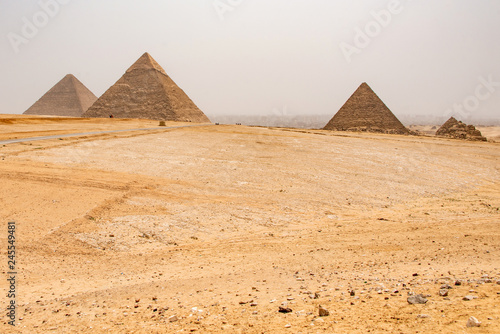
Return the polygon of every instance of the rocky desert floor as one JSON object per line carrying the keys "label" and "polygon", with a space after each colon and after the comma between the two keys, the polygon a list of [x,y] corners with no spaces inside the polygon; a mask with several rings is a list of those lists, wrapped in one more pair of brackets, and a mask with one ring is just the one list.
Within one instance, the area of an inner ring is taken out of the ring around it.
{"label": "rocky desert floor", "polygon": [[[7,324],[7,316],[1,318],[0,333],[438,333],[500,333],[500,143],[479,143],[435,138],[221,125],[117,133],[0,145],[0,252],[2,271],[0,306],[7,309],[7,222],[17,222],[18,322],[15,328]],[[156,127],[158,122],[123,120],[88,120],[5,116],[0,116],[0,140],[89,131]],[[423,294],[426,304],[409,304],[408,298]],[[471,315],[479,320],[480,327],[466,327]],[[319,317],[319,305],[330,312],[328,316]]]}

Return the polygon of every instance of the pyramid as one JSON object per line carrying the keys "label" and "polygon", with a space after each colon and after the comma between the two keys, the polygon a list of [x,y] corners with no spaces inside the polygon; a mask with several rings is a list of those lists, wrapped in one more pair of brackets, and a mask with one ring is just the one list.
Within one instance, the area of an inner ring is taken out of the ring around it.
{"label": "pyramid", "polygon": [[97,97],[76,78],[72,74],[68,74],[54,86],[26,111],[23,113],[29,115],[49,115],[62,116],[81,117],[84,112],[97,100]]}
{"label": "pyramid", "polygon": [[396,117],[383,102],[366,83],[362,83],[337,113],[324,128],[325,130],[344,131],[361,131],[400,134],[409,134],[408,130]]}
{"label": "pyramid", "polygon": [[449,132],[450,129],[459,125],[460,123],[458,120],[453,117],[452,117],[446,121],[436,132],[436,135],[439,136],[445,136],[450,133]]}
{"label": "pyramid", "polygon": [[468,125],[457,120],[452,116],[448,121],[443,124],[436,132],[436,136],[448,137],[450,138],[470,140],[479,141],[487,141],[487,138],[483,137],[480,131],[476,129],[473,125]]}
{"label": "pyramid", "polygon": [[186,94],[183,90],[179,88],[163,69],[149,54],[145,53],[136,61],[116,83],[112,86],[84,113],[84,117],[104,117],[129,118],[176,121],[184,121],[204,123],[211,122]]}

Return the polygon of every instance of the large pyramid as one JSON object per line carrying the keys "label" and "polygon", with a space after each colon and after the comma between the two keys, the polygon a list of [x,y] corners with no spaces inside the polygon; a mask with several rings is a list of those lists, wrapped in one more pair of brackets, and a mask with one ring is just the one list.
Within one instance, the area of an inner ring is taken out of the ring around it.
{"label": "large pyramid", "polygon": [[461,139],[477,141],[487,141],[487,138],[483,137],[480,131],[476,129],[473,125],[468,125],[457,120],[452,116],[448,121],[443,124],[436,132],[436,136],[440,136],[458,139]]}
{"label": "large pyramid", "polygon": [[30,115],[49,115],[64,116],[81,117],[84,112],[97,100],[97,97],[76,78],[72,74],[68,74],[54,86],[26,111],[23,113]]}
{"label": "large pyramid", "polygon": [[362,83],[337,113],[324,128],[325,130],[346,131],[361,131],[400,134],[409,134],[408,130],[396,117],[383,102],[366,83]]}
{"label": "large pyramid", "polygon": [[162,68],[147,52],[136,61],[116,83],[112,86],[84,113],[84,117],[105,117],[130,118],[175,121],[186,121],[204,123],[210,121],[206,116],[182,90],[175,83]]}

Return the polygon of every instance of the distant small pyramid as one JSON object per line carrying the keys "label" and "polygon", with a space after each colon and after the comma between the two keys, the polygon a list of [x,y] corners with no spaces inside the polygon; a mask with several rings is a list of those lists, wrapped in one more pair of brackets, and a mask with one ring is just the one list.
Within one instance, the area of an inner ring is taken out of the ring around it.
{"label": "distant small pyramid", "polygon": [[179,88],[163,69],[149,54],[145,53],[136,61],[116,83],[112,86],[84,113],[83,117],[104,117],[129,118],[175,121],[184,121],[206,123],[211,122],[186,94],[183,90]]}
{"label": "distant small pyramid", "polygon": [[409,130],[405,127],[366,83],[362,83],[342,107],[324,128],[325,130],[344,131],[361,131],[400,134],[408,134]]}
{"label": "distant small pyramid", "polygon": [[459,125],[460,123],[458,120],[453,117],[452,117],[446,121],[436,132],[436,135],[439,136],[443,136],[447,134],[451,128]]}
{"label": "distant small pyramid", "polygon": [[459,121],[453,117],[452,117],[442,125],[436,132],[436,136],[447,137],[451,138],[468,140],[479,141],[487,141],[487,138],[483,137],[481,132],[472,125],[468,125]]}
{"label": "distant small pyramid", "polygon": [[97,97],[74,76],[72,74],[68,74],[54,86],[26,111],[23,113],[29,115],[49,115],[62,116],[81,117],[84,112],[97,100]]}

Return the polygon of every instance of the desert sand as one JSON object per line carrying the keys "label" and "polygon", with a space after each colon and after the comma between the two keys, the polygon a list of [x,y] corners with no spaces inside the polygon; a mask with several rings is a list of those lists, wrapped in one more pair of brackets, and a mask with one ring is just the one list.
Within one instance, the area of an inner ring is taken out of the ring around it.
{"label": "desert sand", "polygon": [[[500,143],[474,142],[428,137],[219,125],[208,125],[203,127],[130,132],[0,145],[0,186],[1,259],[7,265],[7,221],[16,221],[18,249],[18,325],[13,329],[2,316],[0,332],[5,333],[440,333],[499,333],[500,325]],[[0,116],[0,140],[100,130],[146,128],[158,126],[154,120],[44,118]],[[409,305],[407,297],[419,294],[426,296],[427,304]],[[466,328],[466,322],[472,315],[481,322],[480,328]],[[329,311],[330,316],[318,317],[319,304]],[[2,296],[7,288],[6,279],[1,279]],[[278,313],[279,307],[291,309],[290,313]],[[439,296],[440,289],[447,288],[448,296]],[[0,301],[4,309],[8,299],[2,297]]]}

